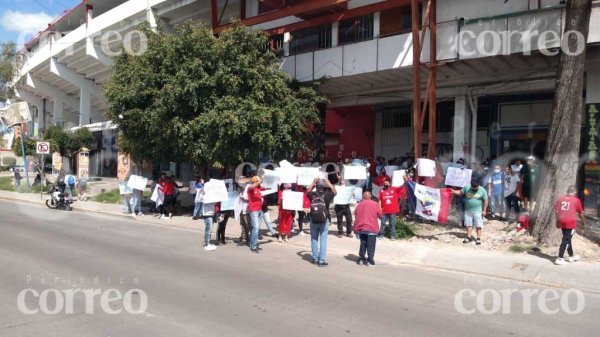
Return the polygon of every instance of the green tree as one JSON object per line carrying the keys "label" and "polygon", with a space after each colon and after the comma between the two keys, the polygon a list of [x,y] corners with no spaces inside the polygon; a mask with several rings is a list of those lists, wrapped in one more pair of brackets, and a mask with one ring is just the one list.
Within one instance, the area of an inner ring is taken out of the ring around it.
{"label": "green tree", "polygon": [[12,96],[12,89],[9,85],[13,78],[15,74],[15,63],[17,54],[15,44],[10,42],[3,45],[0,49],[0,102],[4,102],[8,97]]}
{"label": "green tree", "polygon": [[188,22],[171,33],[155,33],[146,29],[148,49],[142,56],[123,55],[117,58],[110,81],[106,86],[106,95],[111,105],[108,115],[118,126],[122,134],[120,146],[139,160],[146,159],[180,161],[184,160],[204,164],[211,164],[218,161],[224,164],[234,164],[245,159],[270,156],[275,159],[287,157],[303,147],[303,140],[319,121],[317,105],[326,99],[315,90],[315,85],[293,86],[289,76],[279,69],[280,59],[266,47],[268,38],[263,32],[249,30],[238,24],[215,38],[210,29],[200,24]]}
{"label": "green tree", "polygon": [[[36,140],[32,139],[25,139],[24,146],[26,155],[29,156],[35,156],[36,154],[36,147],[37,143]],[[22,158],[23,154],[21,146],[21,139],[19,138],[14,141],[12,145],[12,150],[15,154],[17,156]]]}

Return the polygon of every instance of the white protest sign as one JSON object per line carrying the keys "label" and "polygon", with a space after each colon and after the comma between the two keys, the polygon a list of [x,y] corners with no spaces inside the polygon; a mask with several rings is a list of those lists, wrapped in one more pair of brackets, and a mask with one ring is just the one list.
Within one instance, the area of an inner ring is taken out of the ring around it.
{"label": "white protest sign", "polygon": [[275,171],[270,170],[266,169],[263,169],[263,176],[261,186],[267,189],[277,189],[277,187],[279,183],[279,176],[277,172]]}
{"label": "white protest sign", "polygon": [[299,167],[297,170],[297,181],[298,185],[308,186],[309,185],[315,180],[313,179],[320,177],[320,172],[319,168],[315,167]]}
{"label": "white protest sign", "polygon": [[421,177],[435,177],[436,167],[435,161],[428,159],[423,158],[419,158],[417,161],[418,175]]}
{"label": "white protest sign", "polygon": [[395,170],[397,171],[393,171],[392,184],[393,187],[400,187],[404,185],[404,177],[406,174],[406,170]]}
{"label": "white protest sign", "polygon": [[204,185],[204,198],[203,202],[208,203],[222,202],[228,200],[228,192],[224,181],[222,180],[212,179]]}
{"label": "white protest sign", "polygon": [[472,169],[464,169],[453,167],[448,167],[447,176],[446,174],[445,184],[449,186],[460,187],[461,188],[470,184],[472,175]]}
{"label": "white protest sign", "polygon": [[156,203],[156,206],[159,206],[163,204],[164,202],[164,195],[160,190],[158,185],[157,185],[154,190],[151,196],[151,200]]}
{"label": "white protest sign", "polygon": [[294,167],[290,162],[286,160],[283,160],[279,162],[279,166],[282,167]]}
{"label": "white protest sign", "polygon": [[239,193],[234,191],[230,191],[229,193],[228,191],[228,199],[225,201],[221,202],[221,211],[229,211],[234,210],[235,206],[235,204],[239,196]]}
{"label": "white protest sign", "polygon": [[189,188],[188,190],[189,194],[195,195],[196,194],[196,190],[195,186],[196,182],[194,181],[190,181],[189,184]]}
{"label": "white protest sign", "polygon": [[333,201],[334,205],[347,205],[351,203],[353,198],[354,190],[355,190],[354,186],[335,186],[337,193]]}
{"label": "white protest sign", "polygon": [[367,171],[365,166],[344,166],[343,173],[345,181],[346,180],[363,180],[367,178]]}
{"label": "white protest sign", "polygon": [[130,194],[132,193],[132,189],[130,188],[126,182],[121,182],[120,181],[119,186],[120,195]]}
{"label": "white protest sign", "polygon": [[304,193],[300,192],[290,191],[287,190],[282,192],[282,208],[285,210],[289,210],[302,211],[303,207]]}
{"label": "white protest sign", "polygon": [[297,181],[297,168],[293,166],[289,166],[283,167],[284,166],[276,168],[275,167],[275,171],[278,175],[280,180],[278,181],[282,184],[290,183],[291,184],[295,184]]}
{"label": "white protest sign", "polygon": [[140,176],[135,175],[131,175],[126,186],[132,189],[143,191],[146,187],[148,179]]}

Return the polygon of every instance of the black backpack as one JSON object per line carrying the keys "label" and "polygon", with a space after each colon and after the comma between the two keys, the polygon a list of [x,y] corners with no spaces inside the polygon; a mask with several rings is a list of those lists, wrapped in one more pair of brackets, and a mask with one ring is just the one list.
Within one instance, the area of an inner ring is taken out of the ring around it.
{"label": "black backpack", "polygon": [[312,199],[310,209],[310,215],[312,223],[325,223],[327,219],[327,210],[324,198],[324,195],[315,194]]}

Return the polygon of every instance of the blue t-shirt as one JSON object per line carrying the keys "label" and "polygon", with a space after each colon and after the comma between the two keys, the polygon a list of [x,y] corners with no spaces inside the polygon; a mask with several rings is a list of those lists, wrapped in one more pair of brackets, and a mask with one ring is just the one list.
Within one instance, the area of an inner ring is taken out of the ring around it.
{"label": "blue t-shirt", "polygon": [[503,184],[504,174],[503,172],[499,172],[497,173],[492,173],[492,174],[488,176],[488,181],[491,185],[491,191],[493,196],[502,196],[503,194]]}

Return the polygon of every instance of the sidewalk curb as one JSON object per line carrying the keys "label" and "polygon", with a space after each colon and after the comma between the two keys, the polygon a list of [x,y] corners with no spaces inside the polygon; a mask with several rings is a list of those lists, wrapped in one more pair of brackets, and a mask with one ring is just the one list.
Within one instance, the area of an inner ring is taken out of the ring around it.
{"label": "sidewalk curb", "polygon": [[[555,269],[550,269],[549,266],[538,266],[535,275],[520,277],[508,275],[502,275],[450,267],[425,262],[427,255],[431,252],[425,252],[425,255],[416,257],[420,262],[413,262],[409,260],[404,260],[400,258],[381,258],[379,259],[390,265],[395,265],[416,267],[460,273],[477,276],[481,276],[510,281],[517,282],[527,283],[535,285],[566,289],[574,288],[574,285],[567,284],[563,283],[538,281],[545,275],[551,275],[558,271]],[[171,228],[190,231],[198,233],[202,233],[204,229],[197,229],[186,227],[178,226],[172,223],[155,223],[138,217],[134,218],[125,214],[117,214],[110,212],[91,210],[83,208],[73,207],[73,211],[80,213],[93,213],[120,219],[126,219],[146,225],[159,226],[165,228]],[[39,203],[26,200],[14,199],[8,197],[0,196],[0,200],[23,203],[40,205],[45,207],[43,198]],[[328,252],[342,256],[356,252],[332,247],[328,244]],[[291,241],[286,244],[311,251],[310,242],[304,243]],[[579,286],[578,289],[584,292],[597,295],[600,295],[600,289]]]}

